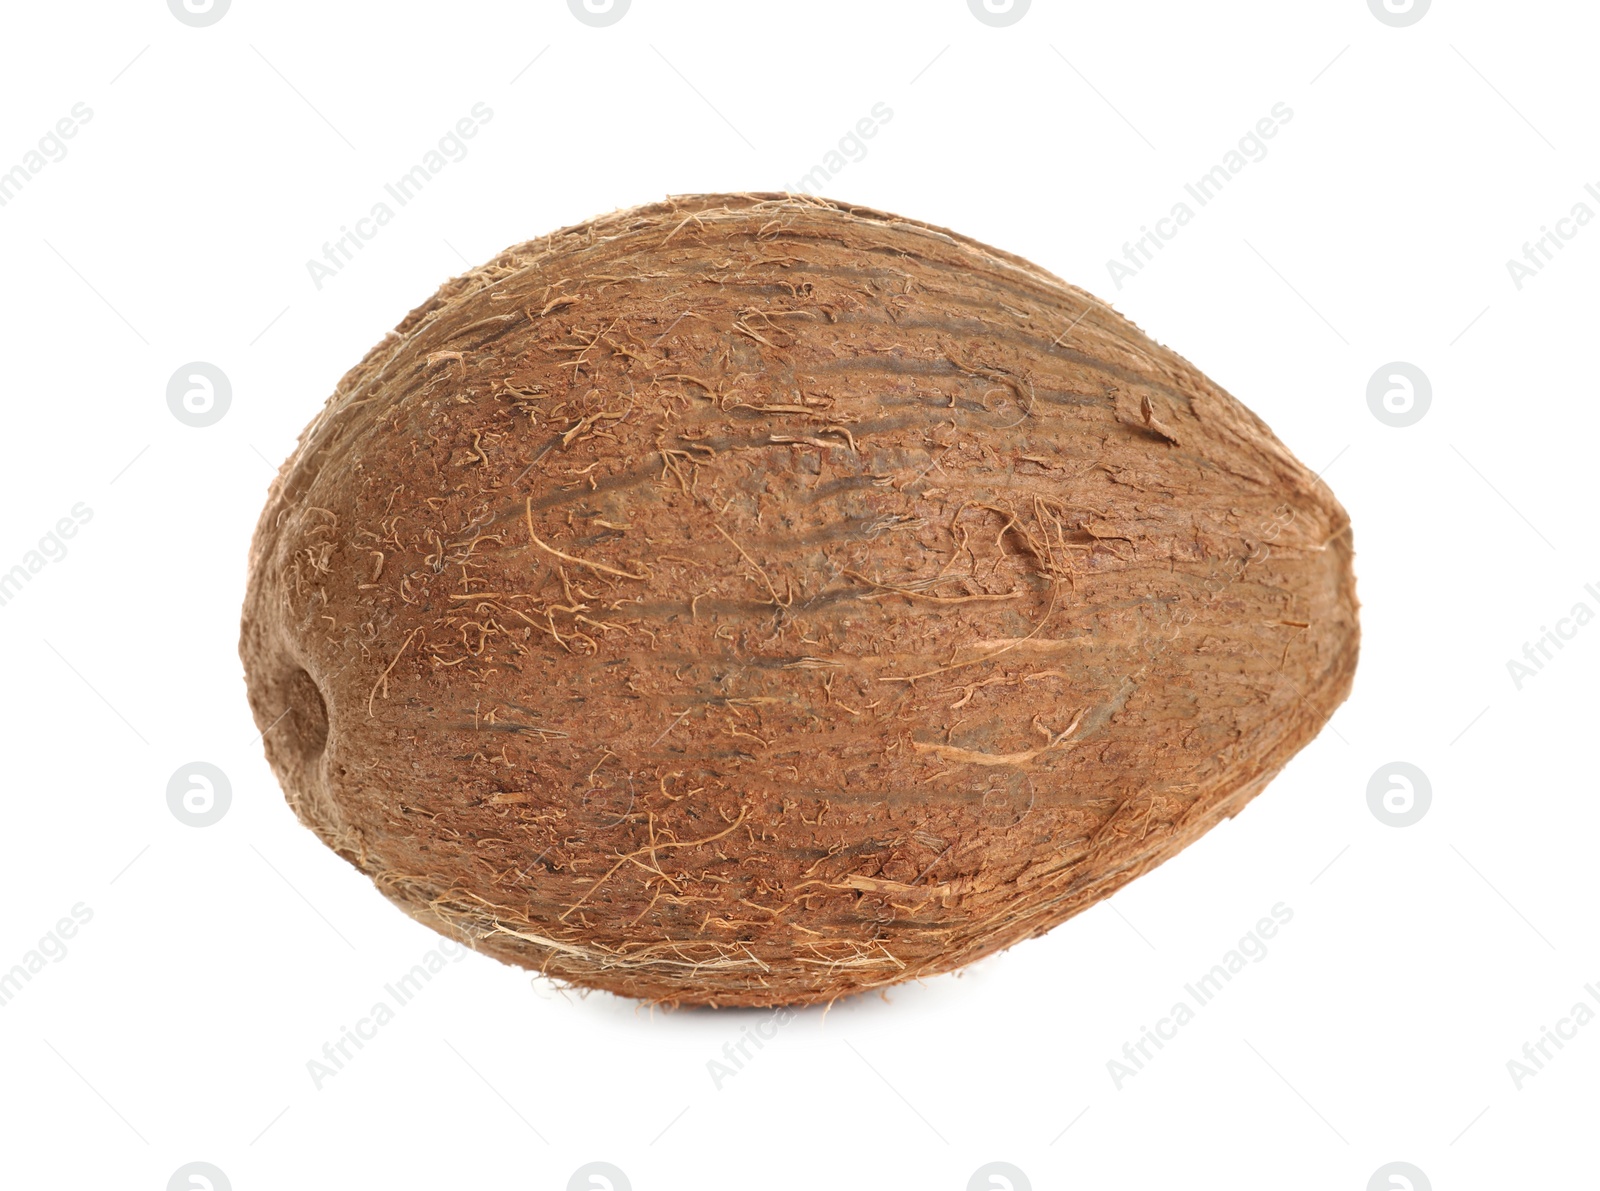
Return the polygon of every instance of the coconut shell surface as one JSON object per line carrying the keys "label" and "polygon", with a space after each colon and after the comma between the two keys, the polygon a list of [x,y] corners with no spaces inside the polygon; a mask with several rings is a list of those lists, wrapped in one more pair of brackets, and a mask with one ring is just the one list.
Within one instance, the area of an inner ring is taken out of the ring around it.
{"label": "coconut shell surface", "polygon": [[566,982],[667,1004],[772,1005],[816,1002],[953,969],[1059,924],[1177,852],[1256,796],[1349,693],[1359,643],[1348,517],[1329,490],[1242,404],[1100,302],[1022,259],[917,221],[806,196],[694,195],[612,214],[518,246],[443,286],[345,376],[275,480],[251,549],[241,645],[250,703],[270,761],[297,816],[413,917],[486,953]]}

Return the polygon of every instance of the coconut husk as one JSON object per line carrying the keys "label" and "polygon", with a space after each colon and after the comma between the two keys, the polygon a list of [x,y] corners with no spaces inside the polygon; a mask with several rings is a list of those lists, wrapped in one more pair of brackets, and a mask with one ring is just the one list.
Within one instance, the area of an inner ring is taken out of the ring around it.
{"label": "coconut husk", "polygon": [[1097,299],[1020,258],[940,228],[841,202],[781,194],[690,195],[608,215],[515,247],[444,285],[345,376],[274,482],[251,548],[240,652],[266,753],[298,817],[415,919],[489,954],[564,982],[660,1003],[767,1006],[816,1002],[948,971],[1055,926],[1146,872],[1243,808],[1320,728],[1350,689],[1358,641],[1349,520],[1331,492],[1245,406]]}

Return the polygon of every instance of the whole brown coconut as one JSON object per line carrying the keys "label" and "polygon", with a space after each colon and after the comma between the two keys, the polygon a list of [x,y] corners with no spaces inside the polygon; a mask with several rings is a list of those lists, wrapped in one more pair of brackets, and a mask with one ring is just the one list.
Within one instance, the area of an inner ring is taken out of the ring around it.
{"label": "whole brown coconut", "polygon": [[802,195],[694,195],[616,213],[519,246],[444,286],[347,374],[276,480],[254,538],[241,641],[251,708],[296,815],[412,916],[487,953],[571,983],[669,1004],[773,1005],[815,1002],[953,969],[1057,925],[1166,859],[1245,805],[1320,728],[1351,687],[1358,637],[1348,517],[1327,488],[1242,404],[1091,296],[1021,259],[931,225]]}

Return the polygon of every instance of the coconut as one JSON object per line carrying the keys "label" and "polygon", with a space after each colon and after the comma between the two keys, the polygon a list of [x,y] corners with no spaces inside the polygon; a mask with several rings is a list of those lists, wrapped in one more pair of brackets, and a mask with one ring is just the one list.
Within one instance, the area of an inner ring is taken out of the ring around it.
{"label": "coconut", "polygon": [[773,1006],[817,1002],[948,971],[1054,927],[1146,872],[1243,808],[1319,730],[1350,689],[1359,641],[1348,516],[1328,489],[1240,402],[1098,300],[1021,258],[925,223],[834,201],[784,194],[690,195],[601,217],[517,246],[444,285],[343,378],[274,482],[251,548],[241,642],[250,706],[295,815],[411,916],[481,951],[568,984],[669,1004]]}

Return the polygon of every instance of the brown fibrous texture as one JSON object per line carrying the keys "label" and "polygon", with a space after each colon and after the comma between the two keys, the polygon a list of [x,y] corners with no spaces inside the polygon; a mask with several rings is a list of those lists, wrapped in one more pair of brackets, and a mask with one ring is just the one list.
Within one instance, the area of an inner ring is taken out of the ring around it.
{"label": "brown fibrous texture", "polygon": [[1099,301],[1020,258],[921,222],[805,195],[690,195],[612,214],[518,246],[444,285],[344,377],[275,480],[251,549],[241,643],[250,703],[270,761],[297,816],[409,914],[476,949],[567,983],[666,1004],[777,1005],[816,1002],[951,970],[1059,924],[1158,864],[1240,809],[1315,735],[1349,691],[1359,642],[1348,517],[1328,489],[1241,403]]}

